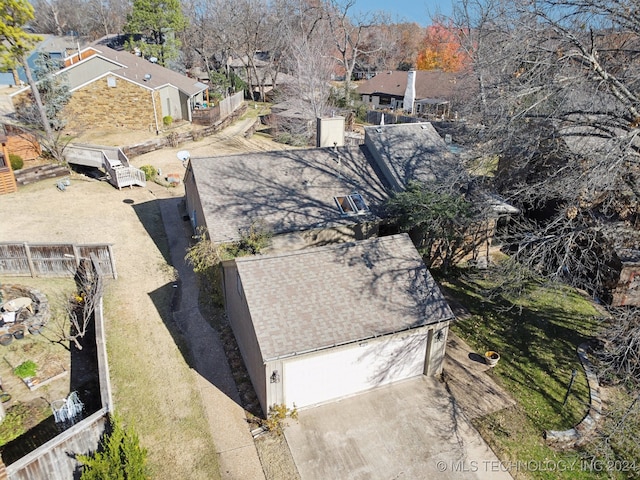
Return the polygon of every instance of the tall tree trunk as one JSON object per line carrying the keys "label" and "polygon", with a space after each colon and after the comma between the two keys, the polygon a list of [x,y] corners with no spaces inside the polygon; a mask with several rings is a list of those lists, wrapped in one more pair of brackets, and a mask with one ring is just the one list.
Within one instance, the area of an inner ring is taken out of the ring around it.
{"label": "tall tree trunk", "polygon": [[13,77],[14,83],[16,86],[20,86],[21,80],[20,80],[17,68],[12,68],[11,70]]}
{"label": "tall tree trunk", "polygon": [[25,57],[21,56],[19,60],[25,71],[26,77],[39,113],[43,128],[46,138],[50,145],[54,145],[55,141],[54,134],[47,116],[45,108],[35,81],[28,63]]}

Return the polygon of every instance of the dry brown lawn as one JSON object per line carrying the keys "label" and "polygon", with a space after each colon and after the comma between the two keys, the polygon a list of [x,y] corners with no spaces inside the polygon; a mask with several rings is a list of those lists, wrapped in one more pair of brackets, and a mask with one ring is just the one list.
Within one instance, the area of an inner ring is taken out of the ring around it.
{"label": "dry brown lawn", "polygon": [[[108,351],[115,406],[127,422],[133,424],[149,454],[149,461],[154,478],[209,479],[219,478],[215,449],[204,414],[203,403],[196,381],[197,373],[190,369],[179,347],[180,341],[168,322],[174,275],[168,260],[168,250],[157,199],[184,195],[182,186],[167,188],[151,182],[144,188],[118,190],[108,184],[73,174],[70,186],[63,193],[55,187],[55,180],[46,180],[20,188],[18,192],[0,197],[0,241],[112,243],[119,279],[107,283],[105,302]],[[190,149],[192,156],[274,149],[282,147],[259,135],[249,139],[236,135],[254,119],[241,120],[221,134],[206,138],[194,144],[150,153],[131,160],[134,165],[152,164],[166,172],[183,172],[183,166],[176,156],[177,150]],[[119,137],[127,142],[112,142],[114,133],[110,132],[108,136],[91,138],[95,143],[124,145],[130,141],[141,141],[140,135],[126,134]]]}

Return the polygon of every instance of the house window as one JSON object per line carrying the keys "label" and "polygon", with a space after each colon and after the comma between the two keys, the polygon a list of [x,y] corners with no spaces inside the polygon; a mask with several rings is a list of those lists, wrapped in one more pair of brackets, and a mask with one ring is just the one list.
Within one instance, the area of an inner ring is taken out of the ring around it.
{"label": "house window", "polygon": [[368,212],[369,210],[363,198],[359,193],[354,193],[345,196],[341,196],[333,197],[339,209],[341,214],[347,216],[358,215],[362,215]]}
{"label": "house window", "polygon": [[108,76],[110,77],[107,77],[107,85],[112,88],[116,87],[116,78],[112,76]]}

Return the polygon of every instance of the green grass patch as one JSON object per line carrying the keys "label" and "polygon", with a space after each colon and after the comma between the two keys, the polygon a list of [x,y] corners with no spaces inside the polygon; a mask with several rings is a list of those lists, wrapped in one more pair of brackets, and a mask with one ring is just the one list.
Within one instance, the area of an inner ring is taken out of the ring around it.
{"label": "green grass patch", "polygon": [[489,157],[481,157],[475,158],[466,162],[466,167],[468,171],[472,174],[476,176],[482,176],[491,177],[495,176],[499,164],[499,160],[498,156],[493,156]]}
{"label": "green grass patch", "polygon": [[[481,355],[490,350],[496,350],[501,356],[499,363],[488,373],[512,395],[517,402],[516,406],[476,420],[476,427],[504,462],[527,462],[562,461],[574,467],[564,472],[555,470],[528,472],[518,471],[517,478],[599,478],[597,474],[582,469],[579,452],[562,453],[554,451],[545,445],[542,434],[546,430],[565,430],[573,427],[587,414],[589,406],[589,392],[585,374],[576,354],[577,346],[590,339],[599,328],[598,313],[589,300],[573,290],[559,286],[550,287],[531,283],[523,296],[516,298],[502,296],[489,300],[482,294],[496,284],[489,273],[483,276],[454,278],[443,282],[443,286],[453,298],[468,309],[471,315],[457,320],[451,329],[464,339]],[[573,369],[578,373],[565,403],[564,403]]]}
{"label": "green grass patch", "polygon": [[36,401],[28,403],[19,403],[7,409],[6,416],[0,425],[0,446],[3,446],[22,435],[52,414],[50,409],[47,403]]}
{"label": "green grass patch", "polygon": [[252,118],[256,118],[261,115],[264,115],[270,113],[272,103],[262,102],[247,101],[247,109],[243,115],[242,115],[241,119]]}

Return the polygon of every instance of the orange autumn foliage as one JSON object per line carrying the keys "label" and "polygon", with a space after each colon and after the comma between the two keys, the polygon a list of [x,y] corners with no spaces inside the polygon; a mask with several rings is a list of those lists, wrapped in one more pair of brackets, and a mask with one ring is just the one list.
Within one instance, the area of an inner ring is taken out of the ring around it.
{"label": "orange autumn foliage", "polygon": [[463,52],[457,36],[454,32],[453,27],[437,23],[426,28],[426,33],[419,53],[416,62],[416,68],[419,70],[432,70],[439,69],[448,72],[457,72],[465,68],[469,61],[468,56]]}

